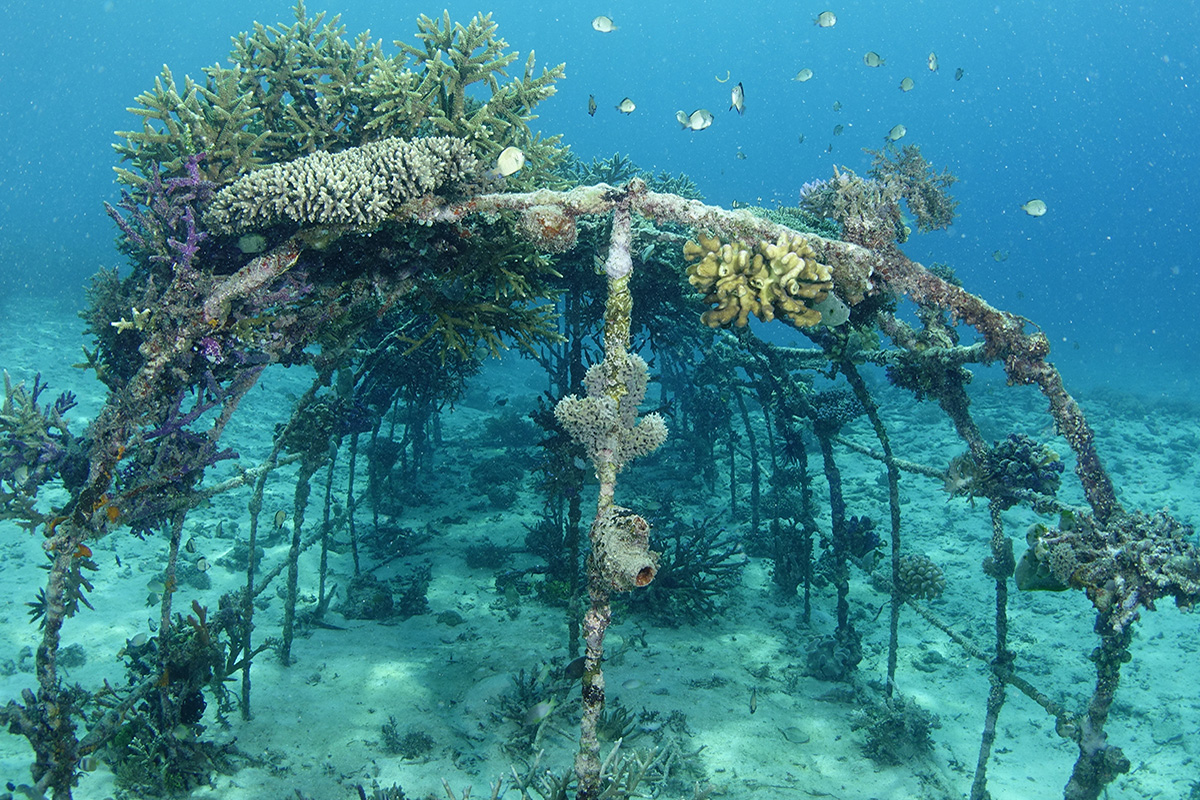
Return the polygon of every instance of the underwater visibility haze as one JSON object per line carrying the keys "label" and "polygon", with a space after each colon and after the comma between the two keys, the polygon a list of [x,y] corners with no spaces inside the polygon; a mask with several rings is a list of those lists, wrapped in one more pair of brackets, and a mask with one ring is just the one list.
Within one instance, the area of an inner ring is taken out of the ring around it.
{"label": "underwater visibility haze", "polygon": [[1199,598],[1200,362],[1193,323],[1200,290],[1196,147],[1200,12],[1193,3],[762,3],[460,4],[16,0],[0,29],[0,126],[8,155],[0,183],[0,577],[0,798],[569,798],[1197,798]]}

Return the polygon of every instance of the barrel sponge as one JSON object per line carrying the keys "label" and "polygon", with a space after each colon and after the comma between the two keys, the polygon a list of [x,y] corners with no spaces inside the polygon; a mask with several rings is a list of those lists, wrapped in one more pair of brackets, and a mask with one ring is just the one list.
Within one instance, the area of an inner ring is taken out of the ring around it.
{"label": "barrel sponge", "polygon": [[775,243],[761,242],[752,247],[741,241],[723,243],[717,238],[700,234],[697,242],[686,242],[683,251],[686,260],[693,263],[688,269],[689,282],[706,295],[705,301],[715,306],[703,314],[702,321],[710,327],[745,326],[751,313],[766,323],[780,315],[799,327],[814,326],[822,320],[821,312],[812,306],[825,299],[833,287],[831,268],[818,262],[814,252],[805,237],[781,234]]}
{"label": "barrel sponge", "polygon": [[408,200],[464,184],[476,174],[478,163],[466,141],[455,137],[432,137],[416,139],[388,138],[337,152],[318,151],[293,161],[274,164],[243,176],[217,193],[205,215],[205,223],[217,233],[232,233],[263,228],[290,221],[303,226],[344,225],[362,228],[374,228],[396,212]]}

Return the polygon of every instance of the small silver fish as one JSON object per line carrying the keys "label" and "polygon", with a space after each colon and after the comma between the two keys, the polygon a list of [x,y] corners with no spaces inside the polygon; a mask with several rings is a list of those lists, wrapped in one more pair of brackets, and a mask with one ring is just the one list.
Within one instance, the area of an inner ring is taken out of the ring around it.
{"label": "small silver fish", "polygon": [[812,70],[808,68],[804,68],[797,72],[797,73],[793,80],[799,82],[806,82],[812,78],[814,74]]}
{"label": "small silver fish", "polygon": [[194,537],[189,538],[184,547],[186,552],[194,554],[197,548]]}
{"label": "small silver fish", "polygon": [[928,63],[928,69],[935,72],[938,71],[938,59],[935,52],[930,52],[927,63]]}
{"label": "small silver fish", "polygon": [[914,80],[910,77],[903,78],[899,87],[901,91],[906,92],[911,91],[914,87]]}
{"label": "small silver fish", "polygon": [[897,141],[906,135],[906,127],[902,124],[898,124],[889,131],[886,137],[887,140],[892,141]]}
{"label": "small silver fish", "polygon": [[814,19],[813,24],[823,28],[828,28],[833,27],[836,23],[837,19],[834,13],[830,11],[824,11],[819,14],[817,18]]}
{"label": "small silver fish", "polygon": [[277,531],[282,527],[287,518],[287,514],[286,510],[280,509],[274,516],[274,527]]}
{"label": "small silver fish", "polygon": [[731,95],[731,103],[730,110],[736,110],[740,115],[744,113],[745,102],[743,85],[740,81],[732,90]]}
{"label": "small silver fish", "polygon": [[594,18],[591,23],[594,30],[604,33],[612,32],[618,29],[611,18],[601,15]]}
{"label": "small silver fish", "polygon": [[524,717],[524,725],[537,725],[547,718],[553,710],[554,706],[553,702],[549,701],[541,701],[530,708],[526,713]]}
{"label": "small silver fish", "polygon": [[632,113],[636,109],[636,105],[629,97],[625,97],[616,107],[618,111],[627,115]]}
{"label": "small silver fish", "polygon": [[683,129],[689,129],[695,131],[700,131],[708,128],[712,123],[714,119],[714,115],[706,109],[697,109],[689,115],[682,111],[677,112],[676,118],[680,123]]}
{"label": "small silver fish", "polygon": [[880,56],[876,51],[868,51],[863,57],[863,63],[869,67],[876,68],[885,64],[885,59]]}
{"label": "small silver fish", "polygon": [[1029,215],[1036,217],[1042,216],[1046,213],[1047,209],[1045,202],[1039,199],[1032,199],[1020,207]]}

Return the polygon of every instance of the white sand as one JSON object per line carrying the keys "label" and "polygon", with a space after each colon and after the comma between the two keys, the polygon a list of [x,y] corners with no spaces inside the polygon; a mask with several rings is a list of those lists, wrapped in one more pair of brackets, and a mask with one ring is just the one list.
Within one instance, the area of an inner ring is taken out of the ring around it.
{"label": "white sand", "polygon": [[[445,445],[437,451],[433,504],[413,509],[401,522],[418,530],[431,523],[439,533],[416,554],[381,571],[381,578],[431,563],[430,613],[387,625],[329,616],[343,631],[319,629],[294,643],[294,665],[284,668],[268,653],[252,669],[254,718],[221,731],[208,704],[209,734],[264,760],[195,792],[193,797],[248,798],[352,798],[355,784],[402,785],[409,797],[444,796],[440,781],[486,798],[488,783],[507,774],[514,759],[500,747],[518,728],[492,718],[513,674],[565,656],[565,612],[523,597],[515,620],[494,588],[492,571],[467,568],[463,545],[485,539],[518,548],[539,504],[528,482],[512,513],[472,511],[469,469],[475,458],[496,453],[479,440],[492,398],[504,394],[516,408],[528,408],[542,388],[531,366],[512,359],[488,367],[463,405],[444,419]],[[833,631],[831,589],[816,591],[811,629],[800,624],[800,602],[781,602],[772,590],[769,561],[751,558],[723,616],[699,625],[665,629],[634,615],[619,617],[609,634],[608,691],[629,708],[685,713],[690,738],[672,734],[683,750],[702,749],[689,766],[715,787],[713,797],[965,798],[976,762],[988,683],[983,666],[910,611],[902,616],[898,689],[941,718],[930,757],[883,768],[862,755],[863,731],[851,730],[855,707],[835,698],[841,686],[802,676],[809,640]],[[1194,675],[1199,636],[1195,622],[1166,602],[1140,622],[1107,731],[1135,765],[1109,787],[1108,798],[1191,797],[1200,718]],[[1186,522],[1200,518],[1200,469],[1194,457],[1200,431],[1193,406],[1131,414],[1137,400],[1116,394],[1083,401],[1127,508],[1166,508]],[[906,549],[924,551],[944,568],[949,586],[932,610],[985,649],[991,641],[993,594],[978,565],[989,551],[986,506],[947,499],[933,480],[906,474],[901,489]],[[117,652],[159,612],[144,606],[145,584],[166,557],[164,541],[139,541],[120,529],[93,547],[98,564],[92,603],[64,628],[64,644],[83,643],[88,663],[66,676],[88,687],[124,681]],[[1082,710],[1095,678],[1086,654],[1095,646],[1090,606],[1081,593],[1018,593],[1010,601],[1011,642],[1021,674],[1057,701]],[[0,312],[0,366],[29,383],[38,369],[50,383],[50,397],[67,388],[81,395],[72,430],[78,435],[103,398],[90,376],[70,368],[82,342],[71,310],[27,303]],[[1060,796],[1076,755],[1040,708],[1010,689],[989,771],[989,789],[994,800]],[[0,522],[0,668],[37,642],[25,609],[44,579],[39,537]],[[937,407],[886,387],[879,390],[898,456],[939,467],[963,449]],[[249,467],[265,454],[278,413],[308,386],[305,371],[271,369],[240,411],[225,438]],[[1045,403],[1031,388],[1012,389],[990,374],[972,385],[973,411],[990,441],[1016,431],[1048,437]],[[851,612],[865,643],[860,682],[878,682],[885,671],[887,611],[874,618],[883,600],[855,571]],[[886,537],[886,493],[878,466],[856,455],[840,455],[849,513],[871,515]],[[543,736],[544,764],[559,772],[569,767],[575,744],[574,706],[556,708]],[[409,763],[381,749],[381,727],[392,715],[400,732],[423,731],[435,742],[427,757]],[[188,517],[189,536],[222,520],[247,520],[245,492],[224,497]],[[0,779],[27,782],[30,749],[22,738],[0,732]],[[243,577],[214,565],[207,593],[181,587],[174,608],[185,611],[194,598],[210,606]],[[12,675],[0,669],[0,703],[35,685],[27,657]],[[84,776],[75,797],[101,798],[117,794],[107,766]],[[729,493],[718,486],[717,497],[679,497],[680,507],[698,519],[721,507]],[[292,481],[281,471],[268,484],[266,509],[291,508]],[[270,588],[271,607],[257,618],[257,638],[278,634],[282,603]],[[1005,514],[1019,556],[1030,514],[1018,509]],[[315,592],[316,550],[303,555],[301,592]],[[654,477],[651,462],[623,475],[618,494]],[[344,585],[352,571],[349,555],[331,556],[332,580]],[[198,535],[201,548],[214,562],[231,542]],[[869,447],[877,445],[862,420],[846,433]],[[929,673],[911,666],[932,651],[945,659]],[[467,621],[455,628],[438,622],[437,614],[452,609]],[[1077,481],[1067,474],[1062,497],[1081,503]],[[320,515],[321,480],[315,480],[309,521]],[[285,557],[283,544],[267,550],[267,569]],[[465,525],[439,522],[454,513],[467,517]],[[513,565],[533,565],[532,556],[517,554]],[[757,712],[748,710],[752,691],[757,691]],[[653,744],[649,733],[630,746]]]}

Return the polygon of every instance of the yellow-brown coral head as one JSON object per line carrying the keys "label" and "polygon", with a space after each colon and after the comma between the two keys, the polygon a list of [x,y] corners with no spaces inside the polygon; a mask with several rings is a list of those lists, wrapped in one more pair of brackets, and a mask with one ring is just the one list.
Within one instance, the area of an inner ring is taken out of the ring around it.
{"label": "yellow-brown coral head", "polygon": [[813,326],[821,321],[821,312],[811,306],[824,300],[833,285],[831,268],[817,262],[815,254],[804,237],[781,234],[775,243],[761,242],[752,248],[743,242],[722,243],[718,238],[699,234],[699,242],[685,242],[683,253],[686,260],[693,263],[688,269],[689,282],[706,294],[705,301],[715,306],[702,315],[702,321],[710,327],[746,326],[752,313],[766,323],[780,315],[799,327]]}

